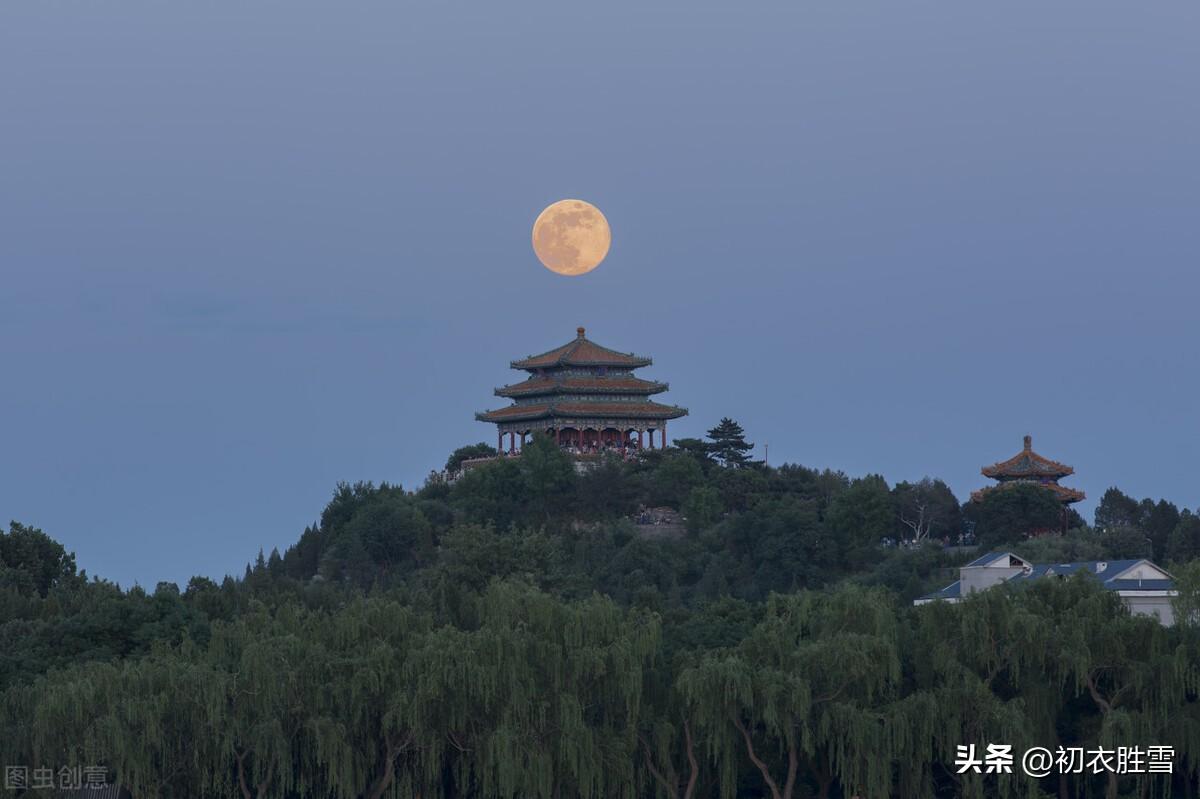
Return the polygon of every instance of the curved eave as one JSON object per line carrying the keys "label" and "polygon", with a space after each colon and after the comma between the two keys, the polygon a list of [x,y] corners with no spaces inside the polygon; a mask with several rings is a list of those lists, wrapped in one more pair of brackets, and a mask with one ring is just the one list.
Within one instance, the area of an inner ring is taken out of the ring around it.
{"label": "curved eave", "polygon": [[651,403],[636,404],[632,403],[548,403],[539,405],[517,406],[476,413],[476,420],[493,423],[500,423],[520,421],[530,421],[547,418],[598,418],[666,420],[682,417],[688,413],[687,408]]}
{"label": "curved eave", "polygon": [[501,387],[494,390],[496,396],[508,398],[544,396],[567,394],[627,395],[647,396],[662,393],[669,390],[669,384],[637,380],[627,381],[618,381],[613,385],[604,385],[601,380],[591,385],[571,385],[570,381],[560,382],[549,382],[537,385],[529,385],[521,383]]}
{"label": "curved eave", "polygon": [[1011,465],[1007,462],[998,463],[981,469],[981,474],[992,479],[1011,478],[1045,477],[1059,479],[1075,474],[1073,468],[1060,463],[1048,461],[1033,468],[1022,468]]}
{"label": "curved eave", "polygon": [[971,492],[971,501],[980,501],[990,492],[1001,490],[1011,486],[1022,485],[1031,485],[1048,490],[1055,494],[1056,498],[1065,504],[1071,504],[1081,501],[1087,497],[1083,491],[1055,484],[1042,484],[1025,481],[1014,481],[987,487]]}
{"label": "curved eave", "polygon": [[1026,436],[1024,449],[1008,459],[982,468],[981,472],[984,476],[995,479],[1040,477],[1058,479],[1074,474],[1073,467],[1042,456],[1032,449],[1032,437]]}
{"label": "curved eave", "polygon": [[539,362],[538,358],[525,359],[516,361],[510,361],[510,368],[529,371],[567,366],[628,368],[639,368],[652,365],[652,358],[631,355],[619,358],[591,359],[577,359],[569,356],[549,362]]}

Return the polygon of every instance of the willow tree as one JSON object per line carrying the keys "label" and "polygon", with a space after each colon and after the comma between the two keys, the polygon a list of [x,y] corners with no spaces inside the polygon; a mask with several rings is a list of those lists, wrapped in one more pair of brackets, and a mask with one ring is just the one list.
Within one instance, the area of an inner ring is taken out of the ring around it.
{"label": "willow tree", "polygon": [[679,686],[705,736],[707,752],[722,776],[721,795],[734,796],[737,767],[742,753],[752,763],[773,799],[793,799],[802,779],[815,784],[819,796],[827,797],[836,781],[846,793],[889,794],[892,783],[892,756],[887,707],[895,697],[900,678],[896,615],[888,598],[880,592],[847,585],[828,593],[805,592],[770,597],[764,618],[736,648],[710,654],[680,674]]}
{"label": "willow tree", "polygon": [[378,598],[354,601],[336,613],[313,615],[308,628],[317,656],[308,659],[302,682],[310,690],[307,766],[328,781],[321,794],[336,797],[410,797],[423,795],[439,781],[444,751],[441,733],[414,700],[408,665],[413,652],[421,647],[431,628],[428,619],[397,603]]}
{"label": "willow tree", "polygon": [[[1075,725],[1081,739],[1074,743],[1089,748],[1135,747],[1165,740],[1179,716],[1195,719],[1194,703],[1200,679],[1200,668],[1188,649],[1178,647],[1171,630],[1152,618],[1131,616],[1117,596],[1084,575],[1063,581],[1043,580],[1030,587],[1019,599],[1050,633],[1045,638],[1047,661],[1042,681],[1059,679],[1073,695],[1089,700],[1097,723]],[[1120,793],[1122,777],[1110,770],[1103,778],[1105,796],[1112,799]],[[1145,795],[1157,775],[1139,775],[1127,780],[1139,795]],[[1195,758],[1195,734],[1183,742],[1181,754]],[[1080,786],[1091,794],[1099,786]]]}
{"label": "willow tree", "polygon": [[[928,740],[930,772],[913,764],[922,762],[919,748],[901,762],[900,777],[916,784],[949,783],[952,794],[963,796],[1039,796],[1044,785],[1021,774],[1017,760],[1012,774],[990,775],[951,769],[958,745],[974,745],[981,756],[988,743],[1010,744],[1016,757],[1035,744],[1055,752],[1059,746],[1096,750],[1170,742],[1194,772],[1200,737],[1200,718],[1196,705],[1200,675],[1196,649],[1153,619],[1131,616],[1117,597],[1084,574],[1066,580],[1042,579],[1018,587],[998,588],[975,594],[958,606],[936,603],[915,610],[910,635],[904,647],[913,684],[896,719],[897,732],[907,727],[915,741]],[[1155,775],[1123,777],[1111,772],[1098,777],[1061,774],[1047,778],[1059,797],[1102,795],[1114,797],[1125,788],[1140,796],[1170,789],[1170,779]]]}
{"label": "willow tree", "polygon": [[323,788],[317,777],[321,774],[306,733],[313,716],[313,709],[321,706],[317,698],[325,691],[323,661],[326,651],[314,645],[312,615],[285,604],[273,616],[260,606],[229,624],[215,625],[208,649],[208,660],[225,675],[225,697],[222,725],[214,733],[220,736],[242,799],[296,792],[307,796]]}
{"label": "willow tree", "polygon": [[643,673],[658,651],[659,628],[657,619],[649,614],[624,610],[608,599],[598,597],[567,603],[518,583],[495,583],[479,599],[477,629],[442,631],[440,644],[427,650],[428,659],[415,661],[413,676],[418,694],[452,696],[457,681],[462,710],[445,712],[456,743],[463,749],[481,794],[549,799],[580,797],[587,799],[635,796],[633,763],[637,750],[637,725],[642,706]]}
{"label": "willow tree", "polygon": [[186,647],[176,652],[160,652],[145,658],[114,663],[94,663],[49,674],[35,682],[26,693],[29,756],[32,763],[91,764],[107,766],[110,777],[128,789],[134,797],[147,797],[226,794],[232,787],[220,751],[220,738],[213,732],[219,727],[224,693],[220,675],[200,661],[194,648]]}
{"label": "willow tree", "polygon": [[[938,786],[961,797],[1017,797],[1036,793],[1036,785],[1016,774],[990,775],[969,770],[962,773],[954,766],[959,746],[973,746],[980,758],[990,744],[1008,744],[1018,753],[1032,742],[1029,702],[1013,685],[1024,685],[1026,676],[1030,681],[1053,679],[1040,674],[1045,644],[1044,629],[1002,590],[977,593],[959,606],[939,602],[911,610],[903,646],[909,683],[905,696],[893,709],[892,729],[897,748],[898,783],[929,793]],[[1058,708],[1057,690],[1051,689],[1046,706]],[[1047,711],[1051,721],[1055,711]]]}
{"label": "willow tree", "polygon": [[695,713],[675,678],[680,671],[691,666],[700,655],[696,652],[684,652],[665,662],[663,658],[644,671],[644,686],[645,706],[639,720],[638,737],[640,756],[637,761],[640,771],[638,783],[643,792],[672,799],[694,799],[702,786],[701,780],[705,775],[702,742],[697,735],[693,718]]}

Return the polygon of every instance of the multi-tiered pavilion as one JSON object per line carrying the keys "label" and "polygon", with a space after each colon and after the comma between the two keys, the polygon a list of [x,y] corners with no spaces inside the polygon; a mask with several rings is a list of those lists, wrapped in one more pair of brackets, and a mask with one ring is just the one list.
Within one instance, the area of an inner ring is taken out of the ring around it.
{"label": "multi-tiered pavilion", "polygon": [[667,391],[668,384],[637,378],[633,370],[651,365],[650,358],[608,349],[588,340],[583,327],[578,327],[576,339],[547,352],[510,363],[511,368],[528,372],[527,380],[495,389],[495,395],[512,399],[514,404],[504,408],[475,414],[478,420],[497,424],[498,450],[503,451],[513,452],[534,432],[548,432],[562,446],[585,452],[650,446],[667,446],[667,420],[687,415],[686,409],[653,401],[649,397]]}
{"label": "multi-tiered pavilion", "polygon": [[989,492],[1002,489],[1008,486],[1024,483],[1032,483],[1052,491],[1059,500],[1066,507],[1085,498],[1084,492],[1060,485],[1059,480],[1074,473],[1074,469],[1068,465],[1044,457],[1032,450],[1032,437],[1025,435],[1022,450],[1011,458],[980,469],[983,475],[998,481],[998,485],[992,486],[972,492],[971,499],[978,502]]}

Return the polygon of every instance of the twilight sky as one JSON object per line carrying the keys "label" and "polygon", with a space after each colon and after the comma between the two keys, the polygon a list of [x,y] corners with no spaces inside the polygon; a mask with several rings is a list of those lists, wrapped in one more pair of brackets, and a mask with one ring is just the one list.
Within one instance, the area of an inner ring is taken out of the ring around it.
{"label": "twilight sky", "polygon": [[[1200,151],[1200,4],[1184,1],[720,3],[149,2],[3,2],[0,12],[0,517],[38,525],[76,552],[81,568],[129,584],[238,573],[260,548],[287,547],[318,514],[339,480],[385,480],[416,488],[456,445],[496,438],[472,412],[502,404],[491,389],[514,379],[507,362],[567,342],[581,324],[598,343],[655,357],[645,374],[672,383],[667,399],[691,410],[670,432],[698,436],[723,414],[737,418],[771,458],[900,480],[940,475],[961,497],[985,482],[978,468],[1016,453],[1026,432],[1042,454],[1074,464],[1087,518],[1106,486],[1200,507]],[[555,277],[530,250],[530,225],[544,205],[566,196],[591,200],[607,215],[615,238],[606,263],[584,278]]]}

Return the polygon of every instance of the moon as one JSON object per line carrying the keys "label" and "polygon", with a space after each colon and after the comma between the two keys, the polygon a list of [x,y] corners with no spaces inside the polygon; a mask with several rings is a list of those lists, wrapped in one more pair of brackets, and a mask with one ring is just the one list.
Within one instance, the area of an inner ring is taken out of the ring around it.
{"label": "moon", "polygon": [[599,209],[587,202],[576,199],[564,199],[551,204],[540,213],[534,223],[532,233],[532,246],[539,260],[549,270],[562,275],[575,276],[590,272],[604,260],[611,245],[611,232],[608,222]]}

